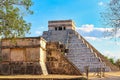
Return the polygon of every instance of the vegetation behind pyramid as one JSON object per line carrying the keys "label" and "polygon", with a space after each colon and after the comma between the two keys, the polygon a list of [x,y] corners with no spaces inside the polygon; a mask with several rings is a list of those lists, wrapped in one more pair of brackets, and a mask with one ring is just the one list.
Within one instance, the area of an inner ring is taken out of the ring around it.
{"label": "vegetation behind pyramid", "polygon": [[119,69],[111,63],[98,51],[89,43],[77,32],[75,30],[75,25],[73,21],[71,20],[58,20],[56,21],[50,21],[48,22],[48,26],[49,30],[48,31],[44,31],[42,37],[48,41],[58,41],[66,45],[69,50],[70,51],[66,54],[65,54],[67,58],[77,66],[80,70],[84,72],[84,70],[85,66],[89,66],[90,71],[94,71],[101,67],[105,69],[105,71],[114,71]]}

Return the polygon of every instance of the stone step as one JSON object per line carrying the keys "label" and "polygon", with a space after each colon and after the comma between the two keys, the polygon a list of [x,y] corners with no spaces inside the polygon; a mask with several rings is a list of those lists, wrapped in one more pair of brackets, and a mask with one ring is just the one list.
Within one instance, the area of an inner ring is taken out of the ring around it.
{"label": "stone step", "polygon": [[69,51],[69,53],[67,53],[72,55],[74,52],[76,56],[77,55],[95,55],[95,54],[89,51],[88,52],[82,51],[78,51],[75,53],[75,51]]}
{"label": "stone step", "polygon": [[70,44],[69,43],[68,48],[86,48],[86,45],[82,44],[76,44],[78,45],[74,44]]}
{"label": "stone step", "polygon": [[73,42],[79,43],[83,43],[82,40],[76,39],[70,40],[69,38],[68,42],[71,43],[75,43]]}
{"label": "stone step", "polygon": [[88,54],[90,53],[84,53],[86,52],[82,53],[76,52],[76,54],[72,54],[72,52],[68,52],[70,53],[65,53],[69,56],[89,56],[87,57],[91,56],[95,56],[96,57],[94,53]]}
{"label": "stone step", "polygon": [[[93,65],[94,64],[104,65],[105,66],[105,64],[101,62],[86,62],[86,61],[83,61],[83,62],[74,61],[76,63],[80,65],[81,64],[81,67],[83,64],[89,64],[89,65]],[[79,63],[81,63],[79,64]]]}
{"label": "stone step", "polygon": [[75,49],[72,48],[68,50],[70,51],[68,52],[72,52],[85,53],[92,53],[91,50],[86,48],[87,49],[83,48],[85,49],[77,49],[73,48]]}
{"label": "stone step", "polygon": [[83,43],[72,42],[68,44],[71,46],[80,45],[86,45]]}
{"label": "stone step", "polygon": [[91,55],[78,55],[80,56],[76,55],[67,55],[67,57],[71,57],[69,58],[73,57],[81,59],[88,58],[94,58],[92,57],[97,58],[95,56]]}
{"label": "stone step", "polygon": [[89,66],[89,68],[94,68],[94,69],[98,68],[102,68],[111,69],[109,67],[102,65],[104,66],[98,65],[94,64],[96,65],[90,65],[86,64],[84,65],[80,66],[82,65],[78,65],[76,66],[80,68],[78,69],[83,68],[85,68],[85,66]]}
{"label": "stone step", "polygon": [[[95,63],[96,64],[92,63],[92,64],[90,64],[88,63],[88,64],[85,64],[85,63],[80,63],[80,64],[74,63],[77,64],[78,67],[84,67],[84,66],[89,66],[91,68],[93,67],[93,68],[96,68],[96,67],[107,67],[103,64],[102,63],[98,63],[98,64]],[[81,64],[81,65],[80,65]]]}
{"label": "stone step", "polygon": [[[75,55],[79,55],[79,54],[82,55],[82,54],[85,54],[88,55],[91,54],[91,55],[95,55],[96,54],[90,51],[90,50],[84,50],[84,49],[83,50],[82,49],[81,50],[80,49],[78,50],[78,49],[77,50],[75,49],[74,50],[70,50],[68,51],[68,54],[74,54],[75,53]],[[75,51],[76,50],[76,51]]]}
{"label": "stone step", "polygon": [[86,47],[76,47],[72,48],[68,47],[69,49],[69,51],[84,51],[87,52],[92,50]]}
{"label": "stone step", "polygon": [[92,60],[88,59],[83,59],[75,60],[72,58],[67,58],[70,60],[74,62],[86,62],[90,63],[90,61],[96,62],[100,62],[98,61],[100,60],[96,59],[94,61],[91,59]]}
{"label": "stone step", "polygon": [[73,54],[73,52],[66,53],[69,55],[75,55],[85,56],[89,55],[87,56],[95,56],[95,54],[94,53],[86,52],[82,52],[84,51],[80,52],[76,52],[75,54]]}
{"label": "stone step", "polygon": [[[82,51],[78,51],[74,54],[77,55],[95,55],[95,54],[89,51],[88,52]],[[69,51],[70,52],[66,54],[72,55],[75,51]]]}
{"label": "stone step", "polygon": [[[79,42],[79,43],[75,41],[76,42],[69,42],[69,44],[85,44],[83,42]],[[79,41],[79,40],[78,39],[78,41]]]}
{"label": "stone step", "polygon": [[[92,55],[96,55],[95,54],[89,51],[88,52],[82,51],[77,51],[76,52],[75,55],[90,55],[88,54]],[[69,51],[69,53],[67,54],[72,55],[75,51]]]}

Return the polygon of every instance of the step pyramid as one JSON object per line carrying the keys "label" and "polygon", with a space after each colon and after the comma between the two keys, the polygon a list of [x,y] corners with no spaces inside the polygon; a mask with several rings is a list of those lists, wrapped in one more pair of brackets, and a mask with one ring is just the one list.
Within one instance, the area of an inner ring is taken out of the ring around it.
{"label": "step pyramid", "polygon": [[48,22],[48,26],[49,30],[48,31],[44,31],[42,36],[45,40],[54,42],[58,41],[66,45],[66,46],[69,50],[70,51],[66,54],[65,55],[74,65],[75,63],[75,66],[79,68],[80,71],[84,72],[85,69],[83,69],[87,66],[89,66],[89,70],[92,72],[96,71],[100,68],[104,68],[105,71],[114,71],[119,69],[108,61],[110,60],[108,60],[98,51],[86,40],[76,31],[75,30],[75,25],[73,21],[71,20],[58,20],[56,21],[50,21]]}

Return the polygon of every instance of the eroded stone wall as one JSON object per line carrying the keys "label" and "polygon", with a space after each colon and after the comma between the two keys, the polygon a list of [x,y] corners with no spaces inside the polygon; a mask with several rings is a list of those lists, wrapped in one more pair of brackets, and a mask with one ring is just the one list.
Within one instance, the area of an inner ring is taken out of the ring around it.
{"label": "eroded stone wall", "polygon": [[76,66],[72,64],[64,55],[66,50],[65,45],[61,44],[57,42],[48,42],[47,45],[47,62],[46,63],[49,75],[50,74],[60,74],[75,75],[81,75],[81,74],[78,68],[76,67],[74,67]]}
{"label": "eroded stone wall", "polygon": [[32,37],[34,38],[28,37],[30,38],[20,38],[16,39],[13,43],[10,39],[3,39],[1,43],[1,56],[2,60],[0,66],[0,74],[4,74],[2,75],[7,74],[42,74],[43,72],[42,73],[40,62],[42,61],[41,59],[41,55],[40,55],[41,53],[46,56],[46,42],[43,38],[39,37]]}

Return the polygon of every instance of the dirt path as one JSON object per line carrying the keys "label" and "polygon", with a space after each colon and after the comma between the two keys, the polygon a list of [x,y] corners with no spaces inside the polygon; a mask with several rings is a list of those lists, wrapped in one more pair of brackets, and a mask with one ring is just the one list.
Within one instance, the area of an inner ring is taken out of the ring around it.
{"label": "dirt path", "polygon": [[116,76],[116,78],[114,75],[113,77],[109,77],[101,78],[94,78],[89,80],[120,80],[120,77]]}
{"label": "dirt path", "polygon": [[120,80],[120,72],[106,72],[105,75],[105,77],[101,78],[96,77],[98,76],[93,76],[93,73],[90,73],[90,80]]}
{"label": "dirt path", "polygon": [[2,76],[1,74],[0,79],[1,80],[6,79],[4,80],[11,79],[11,80],[16,79],[14,80],[19,79],[19,80],[22,79],[20,80],[25,79],[51,79],[49,80],[54,79],[64,79],[62,80],[67,79],[77,79],[82,78],[82,76],[70,75],[8,75],[4,76],[6,75]]}

